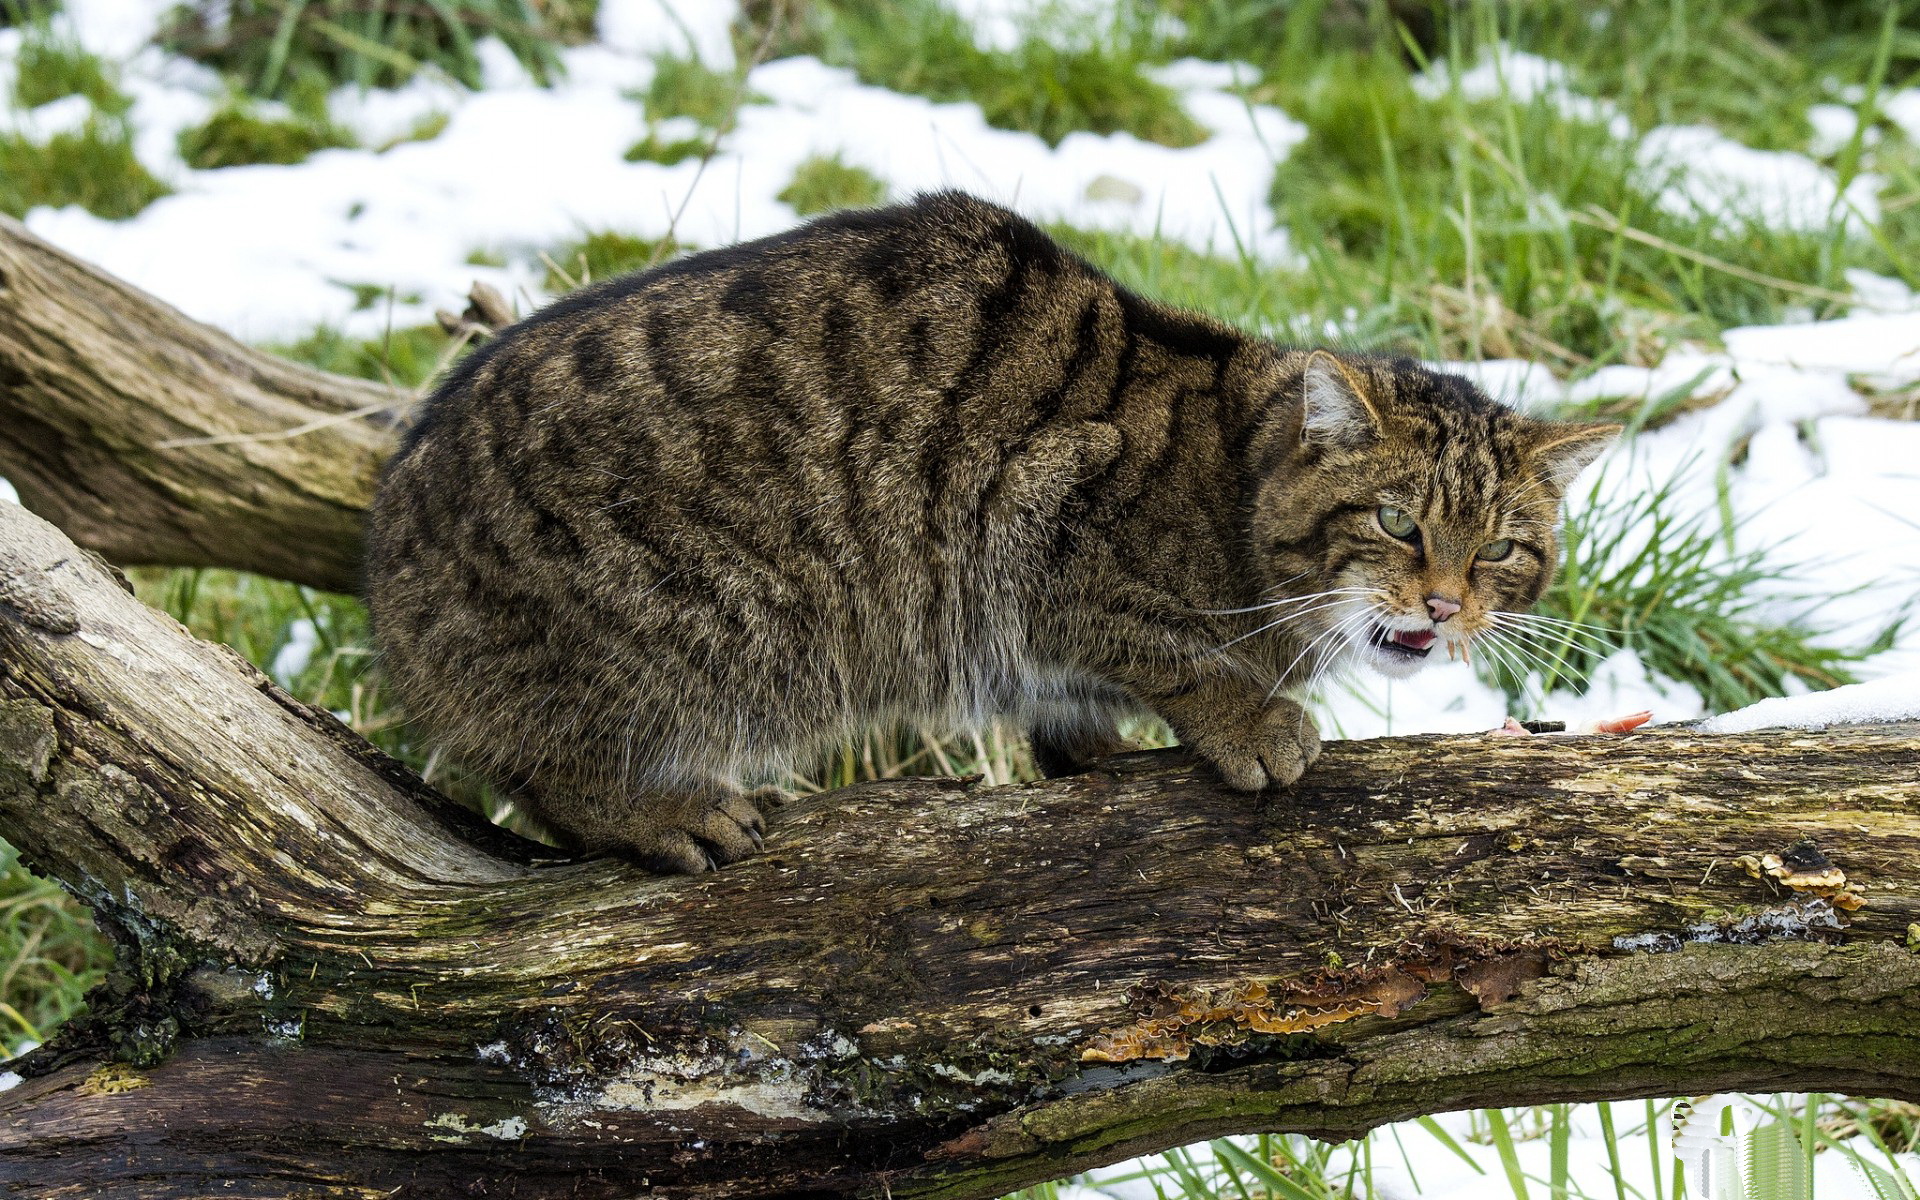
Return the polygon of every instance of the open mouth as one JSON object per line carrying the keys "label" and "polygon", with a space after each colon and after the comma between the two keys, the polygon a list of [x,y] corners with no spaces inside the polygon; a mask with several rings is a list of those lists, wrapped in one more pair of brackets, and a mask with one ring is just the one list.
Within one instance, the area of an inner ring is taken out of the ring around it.
{"label": "open mouth", "polygon": [[1436,637],[1432,630],[1407,631],[1395,631],[1376,624],[1370,634],[1370,641],[1390,654],[1412,661],[1426,658]]}

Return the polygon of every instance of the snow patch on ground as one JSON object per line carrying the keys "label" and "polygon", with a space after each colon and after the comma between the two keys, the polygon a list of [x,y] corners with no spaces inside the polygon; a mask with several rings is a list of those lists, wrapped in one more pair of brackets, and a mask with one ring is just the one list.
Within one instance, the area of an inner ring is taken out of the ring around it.
{"label": "snow patch on ground", "polygon": [[[1815,231],[1829,228],[1834,222],[1877,221],[1879,213],[1878,195],[1885,181],[1867,173],[1855,176],[1843,191],[1834,172],[1808,156],[1791,152],[1755,150],[1705,125],[1661,126],[1639,135],[1635,153],[1648,182],[1659,189],[1661,207],[1680,216],[1700,215],[1737,225],[1751,222],[1776,228]],[[1503,47],[1458,73],[1442,58],[1413,80],[1414,91],[1432,100],[1451,94],[1454,87],[1469,101],[1499,98],[1546,103],[1569,119],[1602,127],[1622,142],[1637,137],[1630,119],[1610,100],[1585,95],[1574,88],[1566,64]],[[1809,117],[1816,129],[1815,153],[1831,153],[1851,138],[1857,117],[1851,108],[1829,104]],[[1919,99],[1913,115],[1920,122]]]}
{"label": "snow patch on ground", "polygon": [[[440,136],[391,148],[324,151],[299,164],[192,171],[179,161],[174,142],[181,130],[205,119],[219,99],[217,79],[148,48],[130,58],[124,69],[139,157],[178,190],[128,221],[105,221],[76,207],[28,213],[32,231],[208,322],[253,341],[289,340],[325,324],[365,336],[431,320],[435,308],[459,308],[472,281],[489,282],[530,310],[542,301],[534,253],[600,228],[712,247],[783,231],[800,219],[778,196],[806,157],[836,155],[881,177],[895,198],[955,186],[1011,204],[1038,219],[1176,240],[1200,251],[1284,263],[1293,257],[1266,201],[1274,165],[1306,132],[1277,108],[1248,104],[1227,90],[1245,72],[1228,64],[1175,63],[1159,74],[1212,136],[1199,146],[1174,150],[1124,134],[1073,133],[1053,148],[1035,135],[990,128],[974,103],[942,104],[861,85],[851,74],[806,57],[776,60],[752,71],[746,88],[768,101],[746,105],[710,163],[627,163],[622,156],[646,131],[635,93],[653,77],[653,55],[697,46],[711,60],[732,5],[675,5],[684,27],[647,15],[659,4],[634,1],[602,9],[613,42],[565,50],[566,78],[552,88],[537,87],[497,41],[481,45],[488,89],[475,93],[427,75],[396,91],[335,95],[337,117],[370,146],[386,145],[438,113],[449,119]],[[394,301],[356,310],[354,284],[388,289]],[[518,260],[508,268],[469,265],[467,258],[481,248]]]}
{"label": "snow patch on ground", "polygon": [[1878,195],[1885,181],[1869,173],[1857,174],[1842,191],[1833,172],[1804,155],[1786,151],[1764,151],[1752,149],[1706,125],[1656,127],[1641,137],[1638,152],[1643,168],[1667,180],[1659,199],[1662,207],[1678,216],[1704,215],[1735,226],[1748,222],[1774,228],[1819,232],[1838,224],[1879,221]]}

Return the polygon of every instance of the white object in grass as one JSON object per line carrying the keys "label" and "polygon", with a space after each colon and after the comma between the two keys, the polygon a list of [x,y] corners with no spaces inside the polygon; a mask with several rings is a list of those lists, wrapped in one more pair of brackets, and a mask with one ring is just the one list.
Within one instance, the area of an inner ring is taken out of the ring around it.
{"label": "white object in grass", "polygon": [[1743,1200],[1744,1192],[1739,1166],[1739,1153],[1743,1138],[1758,1124],[1753,1108],[1732,1094],[1702,1097],[1688,1105],[1675,1105],[1673,1149],[1685,1172],[1688,1194],[1704,1200]]}
{"label": "white object in grass", "polygon": [[1698,727],[1704,732],[1737,733],[1767,728],[1818,729],[1836,725],[1900,721],[1920,718],[1920,670],[1913,670],[1885,678],[1796,697],[1768,699],[1738,710],[1707,719]]}
{"label": "white object in grass", "polygon": [[289,623],[286,640],[270,663],[270,673],[281,686],[290,687],[294,678],[306,669],[319,642],[318,632],[314,622],[308,618],[301,618]]}

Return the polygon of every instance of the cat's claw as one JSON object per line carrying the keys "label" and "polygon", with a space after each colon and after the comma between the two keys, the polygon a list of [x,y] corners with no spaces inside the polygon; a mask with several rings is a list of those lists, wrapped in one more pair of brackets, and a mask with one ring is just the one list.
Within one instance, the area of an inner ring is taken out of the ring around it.
{"label": "cat's claw", "polygon": [[1321,753],[1321,740],[1310,715],[1291,700],[1279,699],[1272,702],[1242,737],[1229,739],[1195,739],[1195,748],[1216,767],[1225,783],[1236,790],[1251,791],[1288,786],[1298,781]]}

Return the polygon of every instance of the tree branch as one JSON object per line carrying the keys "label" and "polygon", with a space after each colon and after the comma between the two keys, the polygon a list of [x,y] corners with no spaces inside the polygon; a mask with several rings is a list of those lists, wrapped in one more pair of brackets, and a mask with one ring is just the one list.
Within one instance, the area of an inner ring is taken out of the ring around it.
{"label": "tree branch", "polygon": [[[190,1196],[218,1177],[246,1196],[324,1187],[434,1196],[511,1172],[520,1195],[625,1195],[642,1186],[716,1197],[824,1190],[974,1198],[1200,1136],[1268,1128],[1351,1136],[1383,1121],[1456,1107],[1731,1089],[1816,1089],[1920,1097],[1920,955],[1904,944],[1920,910],[1920,726],[1712,737],[1672,731],[1617,738],[1414,738],[1332,744],[1306,788],[1258,807],[1173,752],[1129,756],[1076,779],[1001,789],[918,779],[836,792],[782,823],[762,857],[699,879],[651,879],[616,861],[554,862],[487,834],[332,721],[134,599],[50,525],[0,505],[0,833],[90,901],[123,950],[120,968],[77,1035],[27,1060],[28,1082],[0,1095],[0,1180],[25,1195]],[[1735,865],[1812,835],[1866,904],[1851,915]]]}
{"label": "tree branch", "polygon": [[361,520],[380,465],[393,445],[392,421],[408,397],[394,389],[328,374],[253,350],[46,244],[0,214],[0,474],[12,480],[26,505],[62,526],[77,542],[120,563],[235,567],[338,591],[357,591]]}

